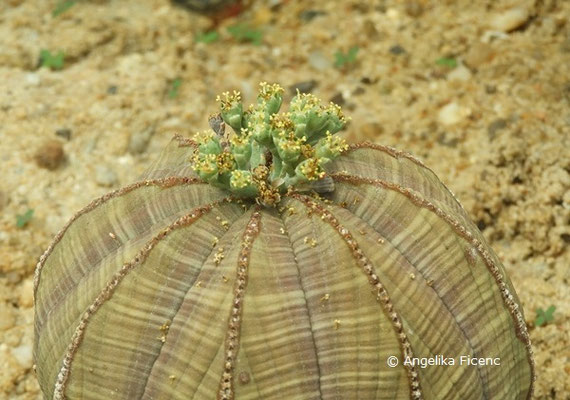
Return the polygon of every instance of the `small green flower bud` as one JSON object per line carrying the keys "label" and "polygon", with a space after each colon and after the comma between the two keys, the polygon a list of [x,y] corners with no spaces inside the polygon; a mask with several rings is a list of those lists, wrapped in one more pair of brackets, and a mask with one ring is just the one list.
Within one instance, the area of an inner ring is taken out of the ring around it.
{"label": "small green flower bud", "polygon": [[297,162],[302,153],[302,145],[306,139],[305,137],[299,138],[301,139],[295,137],[294,133],[285,134],[285,132],[281,132],[278,137],[274,140],[279,156],[284,163],[292,164]]}
{"label": "small green flower bud", "polygon": [[253,169],[260,165],[264,165],[266,161],[265,156],[265,147],[261,145],[258,141],[253,140],[251,143],[251,151],[250,164],[250,168]]}
{"label": "small green flower bud", "polygon": [[300,178],[299,181],[312,181],[324,178],[325,172],[321,166],[321,160],[317,158],[309,158],[299,163],[295,170],[296,175]]}
{"label": "small green flower bud", "polygon": [[247,129],[242,128],[240,135],[235,134],[230,138],[231,152],[232,152],[239,169],[245,169],[248,167],[251,156],[252,151],[251,140],[251,135]]}
{"label": "small green flower bud", "polygon": [[212,132],[208,131],[203,132],[194,134],[194,139],[199,146],[200,153],[209,154],[217,154],[221,153],[222,149],[218,136]]}
{"label": "small green flower bud", "polygon": [[254,182],[252,178],[252,172],[245,170],[235,170],[231,172],[230,185],[231,191],[239,195],[246,196],[254,196],[258,194],[258,189]]}
{"label": "small green flower bud", "polygon": [[233,154],[228,151],[224,151],[216,156],[216,161],[219,173],[221,174],[223,173],[232,171],[236,166],[235,158]]}
{"label": "small green flower bud", "polygon": [[326,133],[326,137],[321,139],[315,146],[315,155],[321,159],[321,164],[323,165],[338,157],[342,152],[348,149],[348,145],[344,139],[337,136],[333,136],[328,130]]}
{"label": "small green flower bud", "polygon": [[202,154],[204,153],[196,155],[194,158],[193,167],[196,172],[197,172],[201,179],[210,182],[217,179],[218,175],[217,156],[216,154]]}
{"label": "small green flower bud", "polygon": [[238,91],[234,91],[231,95],[227,92],[222,93],[222,97],[218,96],[216,100],[220,102],[221,116],[225,123],[232,127],[233,130],[237,133],[239,133],[242,127],[243,107],[241,101],[241,95]]}
{"label": "small green flower bud", "polygon": [[278,112],[281,106],[282,102],[282,96],[284,89],[280,85],[276,84],[271,85],[264,82],[260,82],[260,88],[258,98],[258,102],[262,103],[264,107],[266,115],[269,116]]}

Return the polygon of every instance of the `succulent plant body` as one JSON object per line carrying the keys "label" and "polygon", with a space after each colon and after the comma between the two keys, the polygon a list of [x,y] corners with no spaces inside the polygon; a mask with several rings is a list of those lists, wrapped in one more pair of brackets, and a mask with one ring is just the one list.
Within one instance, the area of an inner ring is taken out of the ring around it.
{"label": "succulent plant body", "polygon": [[524,399],[531,397],[534,377],[532,351],[520,303],[502,265],[455,198],[430,169],[408,154],[377,144],[348,145],[336,135],[347,121],[336,105],[323,106],[313,95],[297,94],[287,112],[281,112],[282,88],[262,83],[256,104],[244,110],[238,92],[220,96],[221,113],[210,116],[211,131],[198,134],[192,139],[176,137],[139,181],[95,200],[71,219],[39,260],[35,278],[35,359],[40,386],[46,398],[245,399]]}

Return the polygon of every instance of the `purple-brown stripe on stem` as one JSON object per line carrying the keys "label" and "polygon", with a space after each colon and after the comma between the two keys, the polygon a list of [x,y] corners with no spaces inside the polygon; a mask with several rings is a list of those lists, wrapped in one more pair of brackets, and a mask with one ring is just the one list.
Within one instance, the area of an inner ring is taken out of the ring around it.
{"label": "purple-brown stripe on stem", "polygon": [[[310,210],[319,216],[336,230],[351,250],[354,257],[367,276],[370,283],[375,289],[377,293],[377,299],[384,309],[388,318],[391,322],[400,344],[403,359],[414,357],[412,348],[408,338],[404,330],[400,316],[394,308],[388,293],[384,286],[381,282],[372,265],[348,229],[342,225],[332,213],[323,207],[313,199],[307,196],[293,193],[289,196],[304,204]],[[410,399],[415,400],[423,399],[418,373],[415,365],[404,364],[407,371],[410,388]]]}

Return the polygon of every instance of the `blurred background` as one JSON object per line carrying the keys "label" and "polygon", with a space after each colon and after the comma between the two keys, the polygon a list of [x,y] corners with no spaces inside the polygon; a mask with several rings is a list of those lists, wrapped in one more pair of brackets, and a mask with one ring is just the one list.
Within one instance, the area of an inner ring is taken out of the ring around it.
{"label": "blurred background", "polygon": [[287,102],[297,89],[339,103],[352,120],[343,134],[349,141],[370,141],[390,145],[420,157],[455,193],[504,263],[523,304],[534,347],[538,378],[535,394],[536,399],[570,399],[570,0],[442,0],[337,0],[333,1],[257,0],[230,1],[218,0],[1,0],[0,11],[0,399],[41,399],[32,368],[33,315],[32,277],[37,260],[57,232],[74,213],[95,197],[134,181],[176,133],[189,136],[208,127],[207,116],[217,110],[216,95],[224,91],[240,90],[245,103],[253,102],[259,81],[278,82],[285,88]]}

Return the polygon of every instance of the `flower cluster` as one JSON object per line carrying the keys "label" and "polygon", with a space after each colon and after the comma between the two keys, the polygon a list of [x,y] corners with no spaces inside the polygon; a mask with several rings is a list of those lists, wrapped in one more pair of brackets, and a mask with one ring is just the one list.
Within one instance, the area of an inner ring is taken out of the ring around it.
{"label": "flower cluster", "polygon": [[233,130],[227,132],[224,127],[216,126],[215,131],[196,134],[195,139],[198,145],[192,160],[193,167],[202,179],[218,187],[224,188],[241,197],[255,198],[259,203],[270,205],[279,202],[281,194],[298,186],[322,179],[327,175],[323,167],[348,148],[346,142],[335,134],[345,126],[346,120],[339,106],[332,103],[324,107],[318,98],[311,94],[298,93],[292,100],[288,112],[278,113],[282,103],[283,88],[276,84],[268,84],[262,81],[257,99],[257,103],[244,110],[239,92],[234,91],[231,95],[228,91],[217,98],[222,112],[212,120],[220,119]]}

